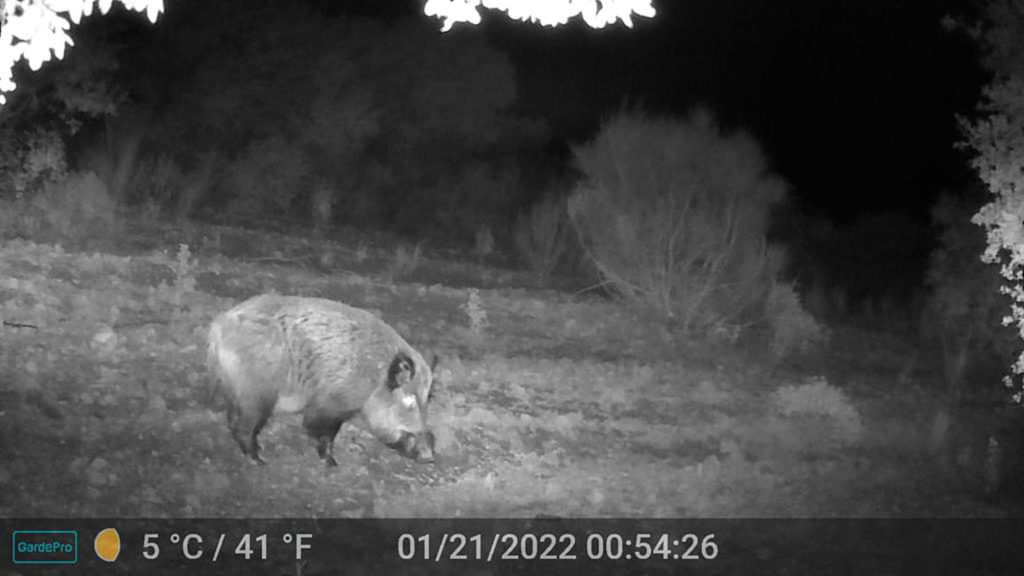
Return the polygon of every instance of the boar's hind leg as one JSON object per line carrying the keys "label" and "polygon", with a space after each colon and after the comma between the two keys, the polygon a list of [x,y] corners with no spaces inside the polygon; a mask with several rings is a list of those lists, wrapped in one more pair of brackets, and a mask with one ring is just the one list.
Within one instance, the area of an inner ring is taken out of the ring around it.
{"label": "boar's hind leg", "polygon": [[338,412],[329,410],[314,404],[308,406],[304,414],[303,425],[309,436],[316,440],[317,453],[329,468],[337,466],[337,462],[333,456],[333,447],[335,438],[342,424],[357,413],[357,411]]}
{"label": "boar's hind leg", "polygon": [[260,448],[256,438],[273,412],[273,402],[259,401],[253,401],[245,403],[232,405],[228,412],[228,423],[232,434],[244,454],[260,465],[266,463],[260,456]]}

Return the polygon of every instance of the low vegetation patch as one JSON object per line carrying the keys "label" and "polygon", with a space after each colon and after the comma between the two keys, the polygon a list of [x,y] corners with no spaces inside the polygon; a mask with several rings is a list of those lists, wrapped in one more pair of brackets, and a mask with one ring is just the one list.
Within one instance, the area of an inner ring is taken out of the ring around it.
{"label": "low vegetation patch", "polygon": [[[618,516],[943,515],[951,510],[934,496],[954,492],[924,464],[928,424],[877,411],[873,398],[843,389],[844,374],[768,377],[764,366],[731,348],[684,349],[614,303],[525,290],[471,290],[391,282],[383,269],[376,275],[329,274],[303,266],[233,260],[184,245],[128,255],[71,252],[49,245],[10,240],[0,248],[3,355],[1,365],[0,451],[9,465],[0,470],[0,513],[8,516],[99,515],[160,516],[368,516]],[[327,472],[302,434],[298,417],[275,418],[261,436],[268,467],[252,467],[239,453],[228,432],[221,405],[210,402],[208,378],[203,365],[205,329],[211,318],[247,296],[270,291],[329,297],[373,310],[419,347],[441,351],[443,377],[430,409],[440,461],[428,466],[401,459],[357,426],[344,428],[335,451],[341,466]],[[921,441],[889,450],[873,430],[899,431]],[[977,487],[994,474],[995,456],[980,456]],[[904,402],[926,405],[928,398],[905,392]]]}

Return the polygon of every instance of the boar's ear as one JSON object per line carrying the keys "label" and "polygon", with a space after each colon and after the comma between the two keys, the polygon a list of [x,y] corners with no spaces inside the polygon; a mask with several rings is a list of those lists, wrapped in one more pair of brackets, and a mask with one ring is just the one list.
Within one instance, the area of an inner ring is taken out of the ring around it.
{"label": "boar's ear", "polygon": [[408,355],[403,352],[398,352],[393,359],[388,369],[387,384],[389,390],[395,390],[396,388],[403,387],[415,377],[415,365],[412,359]]}

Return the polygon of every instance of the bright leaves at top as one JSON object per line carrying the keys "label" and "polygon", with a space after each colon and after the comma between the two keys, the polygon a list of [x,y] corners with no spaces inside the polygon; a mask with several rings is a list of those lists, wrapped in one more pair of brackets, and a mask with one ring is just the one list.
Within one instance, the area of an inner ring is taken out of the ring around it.
{"label": "bright leaves at top", "polygon": [[[78,24],[83,16],[89,16],[97,4],[101,13],[107,14],[114,0],[9,0],[3,4],[2,25],[0,32],[0,106],[6,102],[4,93],[13,91],[16,87],[13,78],[13,67],[18,60],[25,59],[33,71],[37,70],[54,55],[59,59],[63,58],[66,47],[75,45],[68,34],[72,22]],[[151,22],[155,22],[163,8],[163,0],[119,0],[123,5],[132,10],[146,13]]]}
{"label": "bright leaves at top", "polygon": [[478,9],[482,4],[484,8],[506,12],[509,18],[517,20],[534,22],[549,26],[557,26],[567,24],[568,20],[578,15],[592,28],[601,28],[620,20],[628,27],[632,27],[632,14],[650,18],[655,17],[655,10],[651,0],[592,0],[585,1],[575,0],[426,0],[424,10],[427,15],[437,17],[444,21],[442,31],[448,31],[456,22],[468,22],[475,25],[480,23],[481,19]]}
{"label": "bright leaves at top", "polygon": [[[15,90],[16,85],[13,80],[13,67],[20,59],[25,59],[32,70],[37,70],[54,55],[59,59],[63,58],[66,46],[74,46],[68,32],[72,23],[78,24],[83,16],[89,16],[97,5],[101,13],[107,14],[114,0],[0,0],[2,11],[2,28],[0,32],[0,107],[6,102],[4,94]],[[479,6],[506,12],[510,18],[554,26],[565,24],[570,18],[580,15],[589,26],[599,28],[620,21],[631,27],[633,13],[650,18],[656,14],[650,0],[426,0],[424,10],[427,15],[443,20],[443,31],[448,31],[457,22],[480,23]],[[150,21],[154,23],[163,9],[163,0],[117,0],[130,10],[145,12]]]}

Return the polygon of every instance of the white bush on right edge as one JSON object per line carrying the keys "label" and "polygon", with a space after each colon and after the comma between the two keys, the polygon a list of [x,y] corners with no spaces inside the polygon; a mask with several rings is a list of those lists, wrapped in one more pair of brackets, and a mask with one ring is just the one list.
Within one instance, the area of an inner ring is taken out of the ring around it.
{"label": "white bush on right edge", "polygon": [[[976,153],[971,164],[994,198],[972,218],[972,222],[984,227],[987,233],[987,246],[982,257],[983,261],[1001,265],[1001,274],[1006,281],[1000,291],[1012,297],[1011,311],[1003,323],[1014,325],[1024,340],[1024,155],[1019,151],[1024,150],[1024,49],[1024,6],[1019,2],[997,0],[987,3],[982,26],[976,27],[964,26],[984,48],[983,64],[994,74],[992,83],[985,89],[979,109],[981,118],[971,123],[963,120],[964,145]],[[1012,365],[1012,374],[1003,379],[1008,388],[1018,388],[1013,398],[1020,403],[1024,389],[1014,383],[1013,375],[1024,375],[1024,352]]]}

